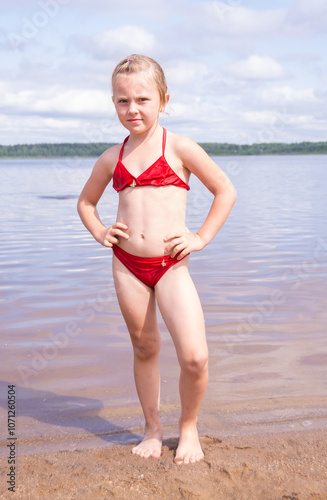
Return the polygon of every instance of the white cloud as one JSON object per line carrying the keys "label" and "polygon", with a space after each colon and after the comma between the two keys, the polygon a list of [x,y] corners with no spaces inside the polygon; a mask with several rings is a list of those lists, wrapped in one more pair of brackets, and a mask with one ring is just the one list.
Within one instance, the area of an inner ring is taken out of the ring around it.
{"label": "white cloud", "polygon": [[260,102],[264,104],[273,105],[295,105],[313,104],[321,102],[317,96],[316,96],[314,88],[307,88],[297,89],[290,86],[284,86],[282,87],[266,88],[262,90]]}
{"label": "white cloud", "polygon": [[326,32],[327,26],[327,4],[326,0],[294,0],[286,18],[286,28],[289,33],[298,33],[301,35],[315,34],[319,31]]}
{"label": "white cloud", "polygon": [[[137,4],[132,0],[85,0],[63,3],[55,16],[31,38],[18,50],[9,47],[8,31],[20,33],[23,17],[32,21],[41,8],[38,0],[34,6],[23,0],[13,0],[3,13],[3,29],[1,33],[2,74],[0,78],[1,143],[64,141],[120,140],[127,134],[114,115],[111,99],[110,79],[113,68],[122,57],[134,52],[146,53],[163,64],[172,96],[165,124],[176,133],[183,133],[199,141],[245,142],[251,137],[286,141],[325,140],[327,127],[326,112],[327,87],[325,46],[326,40],[327,0],[268,1],[264,2],[237,0],[212,1],[200,0],[157,0],[140,0]],[[61,0],[41,0],[50,3]],[[102,125],[109,119],[110,125]]]}
{"label": "white cloud", "polygon": [[274,111],[270,110],[265,110],[261,111],[248,111],[243,113],[243,117],[246,122],[255,124],[260,127],[263,126],[270,126],[274,124],[277,118],[276,114]]}
{"label": "white cloud", "polygon": [[[100,13],[102,15],[109,15],[113,13],[122,13],[126,17],[130,13],[137,14],[135,13],[141,12],[143,16],[147,12],[152,10],[156,12],[164,12],[166,6],[167,9],[167,3],[162,0],[156,0],[155,4],[152,0],[138,0],[137,5],[134,0],[119,0],[119,3],[115,0],[91,0],[79,0],[78,4],[80,9],[82,9],[86,12],[88,16],[96,16]],[[27,0],[19,0],[23,2]]]}
{"label": "white cloud", "polygon": [[219,1],[206,2],[205,7],[207,13],[210,19],[210,25],[212,29],[217,31],[220,35],[239,38],[246,37],[267,37],[284,33],[290,33],[295,32],[301,34],[311,34],[318,30],[322,31],[327,29],[327,4],[326,0],[294,0],[289,9],[283,8],[277,8],[261,10],[255,10],[241,5],[237,5],[237,2]]}
{"label": "white cloud", "polygon": [[105,31],[96,34],[92,36],[82,35],[72,35],[69,40],[69,44],[74,46],[81,52],[91,53],[93,57],[99,60],[107,60],[113,57],[118,60],[132,53],[147,53],[152,52],[156,44],[154,35],[142,26],[130,25],[125,25],[118,28]]}
{"label": "white cloud", "polygon": [[228,2],[213,1],[206,4],[206,11],[210,18],[212,27],[215,28],[220,35],[234,36],[238,38],[246,36],[252,37],[260,35],[267,36],[280,30],[287,13],[286,9],[262,10],[258,11]]}
{"label": "white cloud", "polygon": [[141,26],[126,25],[112,30],[106,31],[96,35],[93,40],[94,45],[93,47],[93,51],[96,56],[100,58],[108,58],[108,55],[120,53],[125,53],[127,54],[139,52],[147,52],[153,49],[155,42],[154,36]]}
{"label": "white cloud", "polygon": [[283,78],[285,75],[282,65],[277,61],[271,57],[265,56],[252,55],[246,59],[238,61],[226,67],[226,72],[237,78],[255,80],[271,80]]}
{"label": "white cloud", "polygon": [[68,117],[103,116],[108,115],[110,101],[109,92],[105,93],[97,90],[78,90],[72,89],[66,90],[57,86],[52,86],[41,97],[38,91],[33,90],[29,90],[13,93],[8,89],[0,93],[0,105],[2,109],[13,115],[21,113],[28,114],[43,116],[57,116],[59,115]]}
{"label": "white cloud", "polygon": [[185,91],[192,83],[192,88],[197,90],[199,92],[202,84],[206,79],[209,75],[209,71],[207,66],[205,63],[188,61],[181,61],[177,66],[167,67],[165,72],[169,87],[183,87],[183,92],[185,95]]}

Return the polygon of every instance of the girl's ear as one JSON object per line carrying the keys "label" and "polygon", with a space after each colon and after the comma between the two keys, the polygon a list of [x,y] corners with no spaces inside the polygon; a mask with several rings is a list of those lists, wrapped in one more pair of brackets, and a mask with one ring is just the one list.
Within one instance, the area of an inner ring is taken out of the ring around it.
{"label": "girl's ear", "polygon": [[165,108],[168,103],[170,98],[170,94],[167,93],[165,96],[165,104],[160,106],[160,107],[159,111],[162,112],[166,111],[165,110]]}

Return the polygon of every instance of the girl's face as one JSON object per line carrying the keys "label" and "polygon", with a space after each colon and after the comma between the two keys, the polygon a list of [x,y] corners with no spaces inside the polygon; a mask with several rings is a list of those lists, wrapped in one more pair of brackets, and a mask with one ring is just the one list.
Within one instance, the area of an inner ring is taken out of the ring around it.
{"label": "girl's face", "polygon": [[[125,128],[131,132],[139,134],[148,130],[158,121],[160,111],[163,111],[158,90],[156,85],[152,78],[146,74],[141,72],[139,73],[123,74],[116,77],[113,90],[113,95],[112,99],[114,104],[120,121]],[[170,96],[167,93],[166,104]]]}

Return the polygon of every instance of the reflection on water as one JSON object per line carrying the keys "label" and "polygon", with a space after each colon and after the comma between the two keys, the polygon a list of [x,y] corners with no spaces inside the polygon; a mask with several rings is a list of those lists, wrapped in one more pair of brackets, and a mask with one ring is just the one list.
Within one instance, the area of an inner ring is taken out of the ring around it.
{"label": "reflection on water", "polygon": [[[2,349],[5,353],[2,378],[20,384],[22,397],[28,397],[28,387],[59,391],[84,390],[98,391],[102,386],[101,399],[114,404],[128,404],[138,400],[129,387],[132,382],[130,345],[127,332],[117,306],[111,273],[111,251],[97,244],[83,227],[76,212],[76,201],[94,163],[92,159],[35,159],[29,160],[0,160],[0,205],[1,237],[0,250]],[[201,252],[192,254],[190,269],[199,292],[204,309],[211,351],[213,371],[222,354],[242,355],[234,347],[255,342],[285,342],[311,339],[313,347],[326,334],[327,184],[326,156],[223,157],[214,159],[230,177],[238,192],[237,202],[227,223],[212,243]],[[196,178],[191,178],[191,190],[189,194],[187,224],[192,231],[198,230],[210,206],[211,196]],[[118,195],[109,185],[98,208],[105,224],[110,225],[115,218]],[[174,352],[163,324],[163,338],[168,342],[162,357],[169,364]],[[315,352],[310,352],[307,359],[315,359]],[[166,399],[171,397],[166,389]],[[235,380],[244,380],[240,375]]]}

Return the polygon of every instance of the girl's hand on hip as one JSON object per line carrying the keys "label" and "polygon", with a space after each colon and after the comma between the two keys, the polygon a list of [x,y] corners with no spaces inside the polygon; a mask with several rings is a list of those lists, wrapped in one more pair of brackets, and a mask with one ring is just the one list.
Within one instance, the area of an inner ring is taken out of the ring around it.
{"label": "girl's hand on hip", "polygon": [[189,231],[185,231],[180,235],[172,236],[174,237],[164,238],[164,242],[167,243],[165,250],[165,254],[169,254],[173,258],[178,255],[177,260],[181,260],[183,258],[191,252],[201,250],[205,245],[201,238],[198,234],[194,234]]}
{"label": "girl's hand on hip", "polygon": [[125,232],[128,228],[129,227],[124,224],[119,222],[116,222],[111,226],[103,231],[99,239],[99,241],[103,246],[111,248],[114,244],[119,244],[119,239],[121,238],[128,239],[129,235]]}

